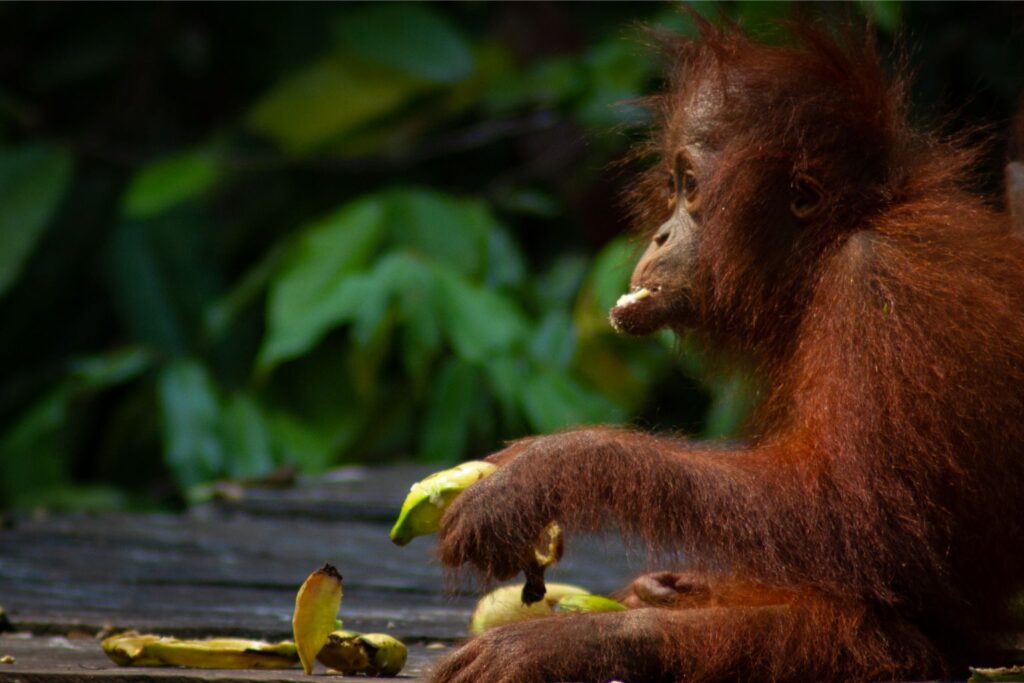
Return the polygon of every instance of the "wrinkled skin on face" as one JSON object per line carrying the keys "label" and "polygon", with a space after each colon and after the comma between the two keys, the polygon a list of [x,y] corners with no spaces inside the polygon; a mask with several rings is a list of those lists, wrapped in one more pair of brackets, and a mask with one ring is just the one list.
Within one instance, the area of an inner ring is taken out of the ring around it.
{"label": "wrinkled skin on face", "polygon": [[611,324],[620,331],[635,335],[649,334],[671,323],[682,323],[694,318],[692,277],[698,252],[698,224],[684,190],[685,185],[697,182],[691,156],[681,152],[669,179],[671,216],[655,232],[646,250],[635,268],[630,284],[631,295],[622,297],[610,313]]}
{"label": "wrinkled skin on face", "polygon": [[720,98],[705,86],[688,103],[685,130],[691,131],[686,140],[666,153],[664,191],[669,216],[655,231],[631,278],[629,295],[622,297],[610,313],[610,322],[616,330],[635,335],[649,334],[671,323],[686,324],[694,319],[694,274],[698,253],[700,208],[703,200],[701,181],[714,157],[706,141],[701,139],[702,123],[712,121],[721,105]]}
{"label": "wrinkled skin on face", "polygon": [[[726,87],[713,78],[696,85],[669,128],[675,133],[666,139],[661,166],[665,219],[655,230],[632,275],[629,294],[622,296],[609,314],[614,329],[632,335],[647,335],[661,328],[716,327],[736,309],[785,307],[799,285],[791,281],[788,258],[795,250],[817,252],[821,247],[807,228],[823,215],[828,193],[810,173],[796,171],[780,148],[755,140],[729,123]],[[747,327],[747,320],[731,320],[727,324]],[[750,272],[743,272],[741,264],[757,264]],[[748,151],[759,145],[759,157]]]}

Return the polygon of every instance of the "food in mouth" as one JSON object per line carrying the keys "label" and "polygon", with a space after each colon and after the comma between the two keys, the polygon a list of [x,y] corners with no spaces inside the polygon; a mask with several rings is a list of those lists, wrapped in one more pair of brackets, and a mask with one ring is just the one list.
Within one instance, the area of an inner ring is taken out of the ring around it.
{"label": "food in mouth", "polygon": [[619,297],[609,314],[610,323],[616,331],[634,335],[648,334],[660,326],[659,321],[661,317],[657,313],[659,307],[654,304],[661,287],[637,287],[630,292]]}
{"label": "food in mouth", "polygon": [[652,292],[648,288],[643,287],[626,294],[624,294],[617,299],[615,306],[617,308],[631,305],[650,296]]}

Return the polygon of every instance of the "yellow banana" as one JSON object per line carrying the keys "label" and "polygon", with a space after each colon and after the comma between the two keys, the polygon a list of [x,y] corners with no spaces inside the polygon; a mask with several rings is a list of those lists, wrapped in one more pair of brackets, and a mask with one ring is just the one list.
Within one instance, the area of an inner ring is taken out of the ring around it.
{"label": "yellow banana", "polygon": [[305,673],[310,674],[313,668],[316,655],[327,642],[330,634],[335,628],[336,619],[342,597],[342,577],[335,567],[326,563],[323,567],[310,574],[297,593],[292,622],[296,648]]}
{"label": "yellow banana", "polygon": [[400,641],[387,634],[361,634],[349,631],[337,630],[330,634],[327,642],[317,655],[317,659],[326,666],[346,674],[361,673],[370,676],[395,676],[402,670],[407,659],[407,650],[405,645]]}
{"label": "yellow banana", "polygon": [[498,468],[494,464],[482,461],[470,461],[449,469],[435,473],[412,485],[410,491],[403,504],[397,520],[389,534],[395,545],[404,546],[417,536],[438,532],[440,520],[450,503],[460,493],[474,483],[491,474]]}
{"label": "yellow banana", "polygon": [[471,618],[469,629],[470,634],[477,635],[493,627],[540,617],[551,616],[556,602],[569,595],[585,595],[590,594],[584,588],[570,584],[552,583],[547,585],[546,593],[542,600],[529,605],[523,604],[522,595],[523,584],[500,587],[489,593],[479,600]]}
{"label": "yellow banana", "polygon": [[154,635],[141,635],[134,632],[129,632],[105,638],[101,644],[102,650],[119,666],[178,666],[209,669],[272,669],[293,668],[300,660],[294,643],[287,641],[272,643],[256,640],[229,638],[218,638],[203,640],[182,640]]}
{"label": "yellow banana", "polygon": [[626,610],[625,606],[613,599],[591,594],[583,588],[570,584],[552,583],[547,585],[546,593],[541,600],[532,604],[525,604],[522,599],[523,584],[506,586],[499,588],[484,596],[477,604],[470,621],[469,630],[470,635],[477,635],[496,626],[542,617],[564,612],[600,612]]}

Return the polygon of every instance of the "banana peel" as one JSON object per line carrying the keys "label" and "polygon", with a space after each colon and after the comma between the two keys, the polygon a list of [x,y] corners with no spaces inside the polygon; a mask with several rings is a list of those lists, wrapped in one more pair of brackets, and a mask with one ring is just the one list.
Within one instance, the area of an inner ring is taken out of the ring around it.
{"label": "banana peel", "polygon": [[327,564],[309,575],[297,593],[292,622],[295,643],[302,666],[306,674],[311,674],[318,653],[328,641],[330,635],[335,629],[336,620],[342,597],[342,576],[334,566]]}
{"label": "banana peel", "polygon": [[[297,667],[300,662],[297,646],[291,640],[272,643],[256,640],[233,638],[218,638],[199,640],[185,640],[155,635],[142,635],[132,631],[105,638],[101,644],[103,651],[119,666],[151,667],[174,666],[204,669],[285,669]],[[373,676],[395,676],[401,671],[407,661],[407,648],[402,642],[387,634],[362,634],[350,631],[336,630],[329,634],[327,642],[316,657],[323,664],[345,675],[362,674]]]}
{"label": "banana peel", "polygon": [[318,661],[328,667],[346,674],[364,674],[370,676],[393,677],[401,671],[407,660],[407,648],[402,642],[387,634],[363,634],[342,630],[336,630],[329,634],[328,641],[317,655]]}
{"label": "banana peel", "polygon": [[388,634],[363,634],[342,630],[337,616],[342,597],[342,577],[334,566],[326,564],[308,576],[297,593],[292,623],[295,640],[275,643],[237,638],[217,638],[201,640],[187,640],[128,632],[106,638],[101,645],[107,656],[120,666],[176,666],[207,669],[285,669],[301,664],[306,674],[310,674],[316,660],[343,674],[365,674],[375,676],[396,676],[407,661],[407,650],[404,644]]}
{"label": "banana peel", "polygon": [[295,667],[300,661],[295,644],[289,641],[269,643],[263,641],[233,638],[218,638],[202,640],[183,640],[155,635],[141,635],[135,632],[127,632],[105,638],[100,645],[110,659],[120,666],[177,666],[208,669],[282,669]]}
{"label": "banana peel", "polygon": [[494,464],[483,461],[469,461],[452,468],[435,473],[413,484],[404,501],[397,520],[389,535],[396,545],[403,546],[409,543],[415,537],[438,532],[443,514],[454,498],[471,485],[493,473],[497,468]]}

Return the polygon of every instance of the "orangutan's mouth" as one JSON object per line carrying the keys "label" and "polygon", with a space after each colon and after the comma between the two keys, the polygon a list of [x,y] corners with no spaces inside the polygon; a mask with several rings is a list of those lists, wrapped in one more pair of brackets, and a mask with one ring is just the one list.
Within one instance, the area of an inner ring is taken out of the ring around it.
{"label": "orangutan's mouth", "polygon": [[614,307],[610,310],[609,319],[611,324],[617,331],[632,334],[645,334],[651,331],[652,319],[652,315],[658,307],[658,295],[661,290],[660,286],[633,287],[630,292],[619,297]]}
{"label": "orangutan's mouth", "polygon": [[634,305],[638,302],[643,300],[660,290],[659,286],[652,289],[645,287],[635,287],[630,292],[619,297],[614,308],[620,308]]}

